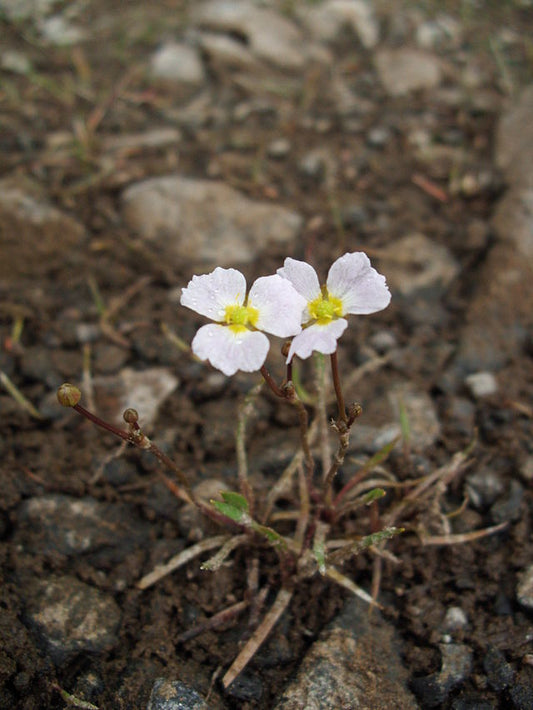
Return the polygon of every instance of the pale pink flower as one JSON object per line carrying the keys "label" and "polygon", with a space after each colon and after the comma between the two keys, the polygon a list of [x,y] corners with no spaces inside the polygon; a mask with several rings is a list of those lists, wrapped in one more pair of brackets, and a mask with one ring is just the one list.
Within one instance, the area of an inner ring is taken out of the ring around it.
{"label": "pale pink flower", "polygon": [[266,359],[270,342],[264,333],[286,338],[301,333],[301,315],[306,301],[295,289],[290,282],[278,275],[257,278],[246,297],[246,279],[237,269],[217,267],[213,272],[192,278],[187,287],[182,290],[181,304],[216,322],[201,327],[194,338],[191,346],[195,355],[202,360],[206,360],[229,377],[238,371],[251,372],[261,369]]}
{"label": "pale pink flower", "polygon": [[346,253],[333,263],[328,273],[326,284],[321,287],[315,270],[308,263],[290,258],[285,259],[284,266],[277,270],[278,274],[292,283],[298,293],[304,297],[307,303],[302,316],[303,329],[292,341],[286,362],[288,363],[295,354],[304,359],[309,357],[314,350],[328,355],[336,351],[338,337],[342,335],[348,324],[344,316],[349,315],[371,314],[387,307],[391,297],[385,278],[372,267],[368,258],[363,252]]}

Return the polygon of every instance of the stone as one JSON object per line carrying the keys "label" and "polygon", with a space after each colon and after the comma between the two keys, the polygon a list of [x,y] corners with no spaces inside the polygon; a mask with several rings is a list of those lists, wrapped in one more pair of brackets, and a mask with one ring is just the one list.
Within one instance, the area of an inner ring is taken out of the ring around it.
{"label": "stone", "polygon": [[21,52],[14,50],[3,52],[0,56],[0,65],[3,70],[12,72],[18,74],[28,74],[32,69],[32,64],[29,58]]}
{"label": "stone", "polygon": [[409,297],[420,291],[426,292],[431,291],[435,296],[440,298],[446,289],[457,276],[460,269],[459,265],[448,249],[419,233],[414,233],[401,238],[380,250],[380,255],[390,288],[403,297]]}
{"label": "stone", "polygon": [[258,61],[249,49],[240,41],[232,37],[211,32],[201,32],[199,35],[199,45],[210,61],[214,71],[220,71],[221,68],[230,69],[258,69]]}
{"label": "stone", "polygon": [[179,680],[171,680],[164,678],[157,678],[153,685],[149,701],[147,706],[147,710],[208,710],[208,705],[206,701],[195,689]]}
{"label": "stone", "polygon": [[379,77],[386,91],[390,96],[397,97],[404,96],[416,91],[436,88],[440,84],[442,73],[439,59],[433,54],[416,49],[405,48],[397,49],[384,49],[377,50],[374,58]]}
{"label": "stone", "polygon": [[26,20],[34,21],[43,17],[52,12],[53,6],[57,4],[57,0],[0,0],[0,12],[4,14],[8,20],[18,22]]}
{"label": "stone", "polygon": [[465,379],[466,384],[474,398],[479,399],[496,394],[498,390],[498,383],[493,373],[486,371],[471,373]]}
{"label": "stone", "polygon": [[452,690],[463,682],[465,678],[470,672],[472,664],[472,651],[467,645],[451,643],[449,644],[439,644],[442,657],[442,665],[440,671],[427,676],[414,678],[411,684],[414,691],[420,700],[424,708],[434,708],[442,705]]}
{"label": "stone", "polygon": [[430,50],[438,48],[451,47],[458,49],[462,38],[462,26],[460,22],[450,15],[444,14],[438,14],[435,19],[425,21],[418,25],[416,29],[416,41],[419,47],[423,49]]}
{"label": "stone", "polygon": [[344,609],[325,630],[310,648],[297,673],[296,678],[291,681],[274,706],[274,710],[329,710],[333,708],[353,708],[359,710],[374,710],[385,707],[389,710],[414,710],[418,707],[414,698],[406,687],[406,671],[402,666],[396,646],[392,628],[375,612],[370,617],[368,606],[356,597],[348,601]]}
{"label": "stone", "polygon": [[316,6],[309,3],[298,9],[297,14],[300,19],[315,38],[324,42],[334,41],[340,33],[343,27],[349,27],[354,32],[365,49],[373,49],[379,41],[379,24],[374,12],[372,3],[362,0],[327,0]]}
{"label": "stone", "polygon": [[122,415],[125,409],[132,407],[139,413],[139,424],[144,431],[150,430],[153,426],[160,407],[166,399],[178,386],[179,382],[169,369],[164,367],[155,367],[137,371],[130,368],[124,368],[116,375],[94,377],[93,384],[95,389],[98,411],[121,427],[125,426]]}
{"label": "stone", "polygon": [[[511,188],[498,203],[491,222],[494,231],[500,241],[508,243],[516,248],[527,260],[523,267],[524,271],[531,273],[531,269],[527,265],[533,263],[533,187],[525,187],[518,185]],[[529,157],[533,164],[533,151],[531,151]],[[533,178],[533,167],[531,167],[531,175]]]}
{"label": "stone", "polygon": [[77,44],[86,39],[86,33],[83,29],[72,24],[63,15],[56,15],[44,19],[39,22],[39,30],[44,41],[55,46],[71,46]]}
{"label": "stone", "polygon": [[173,175],[145,180],[126,189],[122,196],[123,213],[126,224],[147,241],[157,241],[166,253],[169,260],[179,263],[201,264],[205,268],[249,263],[261,253],[275,245],[289,247],[297,235],[302,225],[302,219],[300,215],[281,206],[250,200],[231,187],[221,182],[195,179]]}
{"label": "stone", "polygon": [[533,188],[533,84],[529,84],[521,94],[504,112],[498,123],[496,134],[495,159],[498,166],[504,173],[508,182],[513,185],[519,184],[523,187]]}
{"label": "stone", "polygon": [[205,70],[199,53],[196,48],[184,43],[171,42],[161,46],[152,56],[150,62],[150,72],[153,79],[165,81],[180,85],[187,85],[195,87],[202,85],[205,80]]}
{"label": "stone", "polygon": [[44,579],[32,578],[31,584],[22,584],[22,593],[25,598],[27,623],[34,629],[41,638],[53,660],[58,664],[80,653],[103,652],[111,649],[118,642],[117,633],[122,613],[111,596],[72,577],[51,575]]}
{"label": "stone", "polygon": [[230,1],[226,0],[213,0],[195,5],[191,15],[193,23],[202,28],[244,38],[247,46],[255,57],[283,70],[303,70],[308,56],[309,47],[303,34],[295,24],[272,9],[253,5],[245,0]]}
{"label": "stone", "polygon": [[27,552],[53,557],[58,553],[69,556],[86,555],[104,550],[107,563],[111,560],[118,562],[137,547],[143,545],[148,535],[147,525],[136,520],[130,507],[123,505],[99,502],[91,498],[79,498],[63,495],[46,495],[26,499],[20,507],[18,516],[19,526],[15,533],[15,539]]}
{"label": "stone", "polygon": [[481,371],[498,371],[527,344],[528,335],[533,327],[533,283],[531,267],[520,253],[510,244],[496,243],[490,251],[477,276],[478,286],[464,316],[465,324],[460,335],[459,344],[454,366],[457,372],[462,376]]}
{"label": "stone", "polygon": [[456,606],[452,606],[447,609],[445,617],[442,624],[443,631],[447,633],[452,633],[463,630],[468,626],[468,618],[466,612],[460,607]]}
{"label": "stone", "polygon": [[483,468],[468,475],[466,479],[466,487],[469,499],[473,506],[478,509],[483,509],[493,504],[504,491],[504,485],[500,476],[494,471],[489,468]]}
{"label": "stone", "polygon": [[434,403],[428,394],[418,389],[410,383],[402,383],[394,387],[389,393],[389,398],[396,413],[396,421],[399,421],[403,410],[409,427],[409,446],[414,450],[422,450],[431,446],[436,442],[441,433],[441,426]]}

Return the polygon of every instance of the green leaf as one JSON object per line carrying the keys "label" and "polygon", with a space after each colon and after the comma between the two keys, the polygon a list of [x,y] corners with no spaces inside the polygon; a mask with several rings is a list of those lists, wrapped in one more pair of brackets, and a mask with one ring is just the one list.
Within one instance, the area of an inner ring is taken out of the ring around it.
{"label": "green leaf", "polygon": [[286,548],[287,544],[285,540],[281,535],[271,528],[260,524],[253,520],[252,519],[250,527],[253,531],[261,535],[267,539],[270,543],[277,547],[282,547]]}
{"label": "green leaf", "polygon": [[210,502],[216,510],[231,520],[238,523],[244,524],[249,521],[249,517],[246,511],[236,507],[230,503],[224,501],[212,500]]}
{"label": "green leaf", "polygon": [[381,542],[386,539],[390,539],[404,532],[404,528],[388,527],[364,537],[352,546],[354,552],[356,553],[373,545],[379,544]]}
{"label": "green leaf", "polygon": [[243,512],[249,512],[249,506],[248,502],[244,496],[239,493],[231,491],[221,491],[220,494],[224,501],[233,507]]}
{"label": "green leaf", "polygon": [[386,491],[381,488],[375,488],[367,492],[363,498],[364,504],[369,505],[374,501],[380,499],[386,495]]}

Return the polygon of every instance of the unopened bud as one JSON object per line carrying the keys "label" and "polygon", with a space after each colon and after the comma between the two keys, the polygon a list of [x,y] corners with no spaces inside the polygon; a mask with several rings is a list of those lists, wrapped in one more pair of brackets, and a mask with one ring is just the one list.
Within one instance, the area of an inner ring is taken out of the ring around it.
{"label": "unopened bud", "polygon": [[57,397],[58,401],[62,406],[67,407],[73,407],[78,404],[81,398],[81,391],[73,385],[68,383],[64,383],[58,388],[57,393]]}
{"label": "unopened bud", "polygon": [[123,414],[123,418],[126,423],[131,424],[136,424],[138,421],[139,417],[138,413],[135,409],[131,408],[127,408],[124,412]]}
{"label": "unopened bud", "polygon": [[349,406],[348,411],[348,423],[350,427],[357,418],[361,415],[363,410],[361,405],[358,403],[354,403]]}
{"label": "unopened bud", "polygon": [[287,341],[282,345],[281,350],[281,352],[282,356],[286,358],[288,356],[291,344],[291,341]]}

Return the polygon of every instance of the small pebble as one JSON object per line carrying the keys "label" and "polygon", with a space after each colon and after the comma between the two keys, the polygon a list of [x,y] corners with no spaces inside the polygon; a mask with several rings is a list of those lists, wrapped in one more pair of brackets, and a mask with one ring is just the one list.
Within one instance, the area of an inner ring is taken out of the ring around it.
{"label": "small pebble", "polygon": [[280,138],[273,141],[268,145],[267,150],[269,157],[276,159],[281,159],[286,157],[289,153],[291,149],[291,144],[289,140],[285,138]]}
{"label": "small pebble", "polygon": [[208,710],[208,705],[202,696],[193,688],[179,680],[172,681],[165,678],[157,678],[154,683],[147,707],[147,710]]}
{"label": "small pebble", "polygon": [[457,606],[448,607],[442,626],[444,631],[451,633],[456,631],[465,629],[468,623],[468,619],[466,614],[462,608]]}
{"label": "small pebble", "polygon": [[465,382],[472,395],[477,399],[493,395],[497,393],[498,389],[498,383],[493,373],[486,371],[477,372],[467,376]]}

